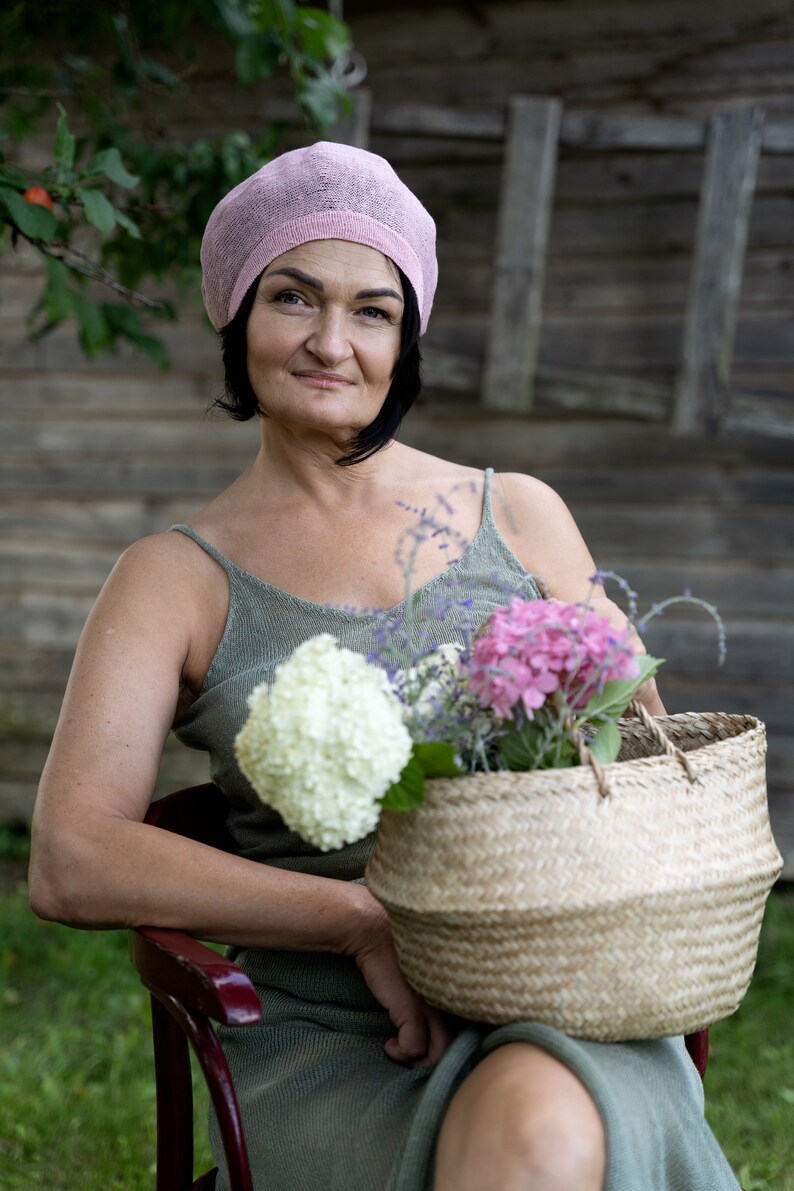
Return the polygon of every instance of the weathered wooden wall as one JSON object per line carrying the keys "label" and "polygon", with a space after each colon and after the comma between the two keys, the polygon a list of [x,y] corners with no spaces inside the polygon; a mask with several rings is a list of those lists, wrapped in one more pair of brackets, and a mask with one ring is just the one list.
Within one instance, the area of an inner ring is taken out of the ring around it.
{"label": "weathered wooden wall", "polygon": [[[710,627],[697,615],[666,616],[648,636],[649,647],[670,659],[661,683],[669,707],[744,709],[767,719],[772,739],[770,781],[781,843],[793,850],[794,756],[790,727],[794,696],[794,451],[790,442],[743,435],[716,442],[674,438],[663,426],[544,413],[522,418],[479,415],[474,407],[491,302],[490,288],[502,146],[498,140],[401,134],[400,108],[408,102],[454,106],[488,122],[515,93],[554,95],[585,122],[622,112],[705,118],[718,104],[758,102],[771,120],[794,121],[794,9],[782,0],[696,5],[658,0],[554,0],[472,5],[431,3],[378,6],[348,0],[345,10],[368,66],[374,106],[371,148],[388,156],[438,219],[441,283],[427,344],[429,393],[406,427],[406,440],[467,462],[532,471],[554,484],[569,502],[601,565],[622,571],[649,601],[689,586],[720,606],[728,625],[728,663],[717,671]],[[113,560],[130,539],[181,519],[234,475],[256,447],[252,429],[201,417],[218,374],[216,346],[195,305],[167,335],[175,367],[165,377],[131,354],[87,364],[66,330],[34,346],[26,342],[23,320],[39,286],[34,264],[24,255],[0,261],[0,455],[4,496],[0,519],[0,718],[4,735],[0,814],[27,816],[79,628]],[[671,382],[677,370],[703,160],[702,149],[583,149],[567,144],[558,163],[540,346],[542,367]],[[794,156],[765,151],[753,208],[732,374],[736,386],[789,409],[794,391]],[[185,106],[181,122],[200,136],[240,123],[256,133],[273,92],[239,92],[208,46],[196,83],[198,99]],[[204,775],[203,759],[183,750],[168,750],[162,786]],[[445,353],[470,360],[471,393],[450,382]]]}

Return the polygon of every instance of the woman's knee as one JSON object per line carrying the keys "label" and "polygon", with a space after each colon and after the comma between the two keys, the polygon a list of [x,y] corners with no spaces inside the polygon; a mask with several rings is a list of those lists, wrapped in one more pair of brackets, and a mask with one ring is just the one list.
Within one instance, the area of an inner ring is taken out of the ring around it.
{"label": "woman's knee", "polygon": [[530,1044],[518,1043],[504,1046],[487,1057],[462,1084],[450,1106],[438,1140],[435,1191],[554,1191],[558,1188],[601,1191],[607,1159],[603,1126],[596,1106],[580,1081],[558,1060]]}

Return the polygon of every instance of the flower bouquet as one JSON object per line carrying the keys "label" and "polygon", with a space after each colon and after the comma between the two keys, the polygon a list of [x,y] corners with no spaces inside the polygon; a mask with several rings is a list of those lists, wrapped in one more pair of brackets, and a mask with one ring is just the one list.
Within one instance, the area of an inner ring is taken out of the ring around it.
{"label": "flower bouquet", "polygon": [[[400,962],[410,983],[433,1004],[471,1019],[499,1023],[522,1019],[545,1022],[575,1036],[604,1040],[647,1038],[694,1031],[735,1011],[750,981],[766,896],[782,865],[769,828],[764,777],[765,728],[750,716],[690,713],[652,719],[634,697],[662,663],[633,646],[634,603],[623,631],[589,605],[513,597],[477,631],[462,631],[458,643],[410,650],[404,624],[382,625],[376,655],[368,658],[339,647],[327,633],[307,641],[277,670],[273,684],[251,693],[249,718],[235,741],[239,766],[263,801],[278,810],[287,825],[323,851],[354,842],[378,828],[366,875],[369,888],[388,911]],[[622,718],[631,705],[637,718]]]}

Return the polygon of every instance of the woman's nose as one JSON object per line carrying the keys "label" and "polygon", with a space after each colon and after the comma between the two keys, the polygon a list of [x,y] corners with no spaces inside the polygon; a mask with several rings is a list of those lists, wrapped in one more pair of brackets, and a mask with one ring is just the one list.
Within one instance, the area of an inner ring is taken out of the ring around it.
{"label": "woman's nose", "polygon": [[318,314],[306,343],[308,350],[325,364],[329,365],[347,358],[353,353],[348,336],[345,316],[344,312],[327,308]]}

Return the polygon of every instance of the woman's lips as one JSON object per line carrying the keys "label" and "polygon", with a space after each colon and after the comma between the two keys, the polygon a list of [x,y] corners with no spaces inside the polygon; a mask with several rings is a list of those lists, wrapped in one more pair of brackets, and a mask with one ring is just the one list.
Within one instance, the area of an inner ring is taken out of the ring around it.
{"label": "woman's lips", "polygon": [[309,371],[302,371],[292,374],[298,379],[314,387],[329,389],[339,389],[355,383],[351,380],[341,375],[332,373]]}

